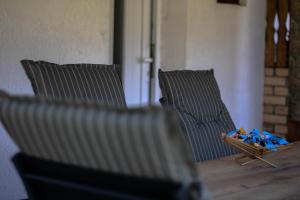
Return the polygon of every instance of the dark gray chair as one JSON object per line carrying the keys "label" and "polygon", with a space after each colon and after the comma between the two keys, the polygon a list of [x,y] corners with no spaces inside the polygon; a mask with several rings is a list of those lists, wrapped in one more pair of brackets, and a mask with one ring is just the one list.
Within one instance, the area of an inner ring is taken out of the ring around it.
{"label": "dark gray chair", "polygon": [[20,174],[28,192],[30,199],[154,199],[201,199],[201,184],[197,170],[193,162],[189,148],[185,143],[180,132],[177,116],[172,112],[158,108],[122,109],[101,106],[90,102],[52,100],[39,97],[16,97],[0,95],[0,119],[10,135],[20,148],[21,153],[15,156],[13,160]]}
{"label": "dark gray chair", "polygon": [[169,107],[177,112],[181,119],[181,125],[187,141],[192,148],[194,159],[197,161],[209,160],[238,153],[238,150],[232,148],[221,140],[221,132],[227,132],[235,129],[234,124],[223,102],[222,101],[220,92],[212,70],[206,70],[194,71],[190,70],[172,71],[165,71],[159,70],[159,81],[162,94],[161,104],[165,106]]}
{"label": "dark gray chair", "polygon": [[43,61],[22,60],[21,62],[31,82],[34,91],[36,95],[49,97],[62,98],[66,98],[97,101],[101,103],[118,107],[126,107],[125,97],[122,85],[121,70],[119,65],[88,64],[70,64],[60,65]]}

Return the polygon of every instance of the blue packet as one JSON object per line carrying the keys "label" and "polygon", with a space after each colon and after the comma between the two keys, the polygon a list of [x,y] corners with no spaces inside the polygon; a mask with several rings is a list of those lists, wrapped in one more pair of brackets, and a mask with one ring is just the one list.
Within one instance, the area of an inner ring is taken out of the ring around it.
{"label": "blue packet", "polygon": [[250,133],[246,134],[241,134],[240,135],[239,130],[235,130],[231,131],[226,135],[236,137],[237,135],[239,139],[242,139],[242,141],[249,144],[254,143],[258,144],[270,150],[275,151],[276,151],[279,146],[288,144],[288,143],[285,139],[274,135],[267,131],[263,131],[260,133],[261,132],[257,129],[253,129]]}
{"label": "blue packet", "polygon": [[237,133],[238,129],[234,130],[233,130],[227,133],[227,136],[231,137],[233,135]]}

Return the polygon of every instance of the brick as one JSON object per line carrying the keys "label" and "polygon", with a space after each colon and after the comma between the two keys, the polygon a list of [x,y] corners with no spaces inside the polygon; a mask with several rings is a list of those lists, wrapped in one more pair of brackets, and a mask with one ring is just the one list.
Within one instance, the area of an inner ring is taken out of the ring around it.
{"label": "brick", "polygon": [[263,130],[269,131],[270,132],[274,132],[275,129],[273,124],[264,123],[263,126]]}
{"label": "brick", "polygon": [[286,99],[285,97],[273,96],[264,96],[264,103],[268,105],[268,104],[271,105],[286,105]]}
{"label": "brick", "polygon": [[277,68],[275,71],[276,76],[285,77],[287,77],[289,75],[289,71],[288,68]]}
{"label": "brick", "polygon": [[274,86],[285,86],[286,84],[286,78],[278,77],[265,77],[265,83],[264,83],[265,85]]}
{"label": "brick", "polygon": [[288,130],[288,127],[285,125],[275,125],[275,133],[283,134],[287,134]]}
{"label": "brick", "polygon": [[289,91],[287,87],[275,87],[274,90],[274,94],[276,95],[283,96],[287,96],[289,93]]}
{"label": "brick", "polygon": [[275,133],[277,132],[273,133],[275,135],[282,138],[286,138],[287,137],[287,133]]}
{"label": "brick", "polygon": [[274,68],[265,68],[265,76],[273,76],[274,74]]}
{"label": "brick", "polygon": [[284,115],[288,115],[288,107],[286,106],[276,106],[275,109],[275,114]]}
{"label": "brick", "polygon": [[287,117],[285,116],[274,115],[268,114],[264,114],[263,118],[263,122],[267,123],[282,124],[286,124],[287,122]]}
{"label": "brick", "polygon": [[265,86],[264,89],[264,94],[267,95],[273,95],[273,87],[269,86]]}
{"label": "brick", "polygon": [[274,106],[270,105],[264,105],[264,113],[267,114],[273,114],[274,112]]}

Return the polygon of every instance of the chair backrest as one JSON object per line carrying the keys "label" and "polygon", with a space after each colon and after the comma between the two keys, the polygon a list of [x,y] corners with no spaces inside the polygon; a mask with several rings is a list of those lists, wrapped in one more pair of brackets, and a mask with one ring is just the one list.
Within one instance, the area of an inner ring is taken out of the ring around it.
{"label": "chair backrest", "polygon": [[205,70],[191,71],[193,70],[170,71],[164,72],[160,69],[159,74],[159,79],[162,95],[161,101],[163,105],[173,108],[180,115],[184,132],[188,141],[192,147],[195,160],[199,161],[212,159],[237,153],[237,151],[221,141],[221,132],[227,132],[235,129],[234,124],[222,100],[218,85],[214,76],[213,70]]}
{"label": "chair backrest", "polygon": [[88,64],[70,64],[60,65],[43,61],[22,60],[21,62],[24,68],[26,73],[30,80],[35,94],[42,96],[61,98],[75,98],[85,100],[94,100],[102,103],[119,107],[126,107],[125,97],[122,85],[121,70],[119,65]]}
{"label": "chair backrest", "polygon": [[201,191],[198,173],[190,155],[190,150],[180,135],[176,116],[171,112],[156,108],[131,109],[127,110],[105,107],[90,103],[53,100],[35,97],[24,97],[0,96],[0,116],[2,123],[21,150],[21,154],[16,156],[14,160],[32,199],[53,199],[58,198],[63,194],[71,198],[84,197],[112,199],[165,199],[166,195],[170,199],[180,199],[199,198]]}

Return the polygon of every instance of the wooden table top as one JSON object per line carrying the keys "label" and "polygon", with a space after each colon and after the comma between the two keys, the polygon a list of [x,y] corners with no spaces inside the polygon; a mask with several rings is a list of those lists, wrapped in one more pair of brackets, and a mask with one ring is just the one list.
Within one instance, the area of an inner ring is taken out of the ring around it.
{"label": "wooden table top", "polygon": [[275,200],[279,199],[294,200],[300,200],[300,142],[290,144],[290,148],[268,154],[265,158],[278,166],[277,168],[273,168],[258,160],[243,166],[239,165],[234,159],[235,156],[227,157],[217,160],[208,161],[197,164],[204,182],[204,183],[212,199],[226,199],[230,200],[241,199],[245,200],[250,199],[260,199],[265,200],[270,199]]}

